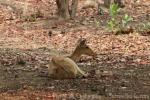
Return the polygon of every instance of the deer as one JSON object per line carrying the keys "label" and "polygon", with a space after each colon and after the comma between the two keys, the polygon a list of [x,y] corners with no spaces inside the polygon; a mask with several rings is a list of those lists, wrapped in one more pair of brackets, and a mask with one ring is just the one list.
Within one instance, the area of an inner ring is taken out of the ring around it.
{"label": "deer", "polygon": [[51,61],[48,66],[48,70],[50,77],[57,79],[68,79],[77,78],[79,76],[83,77],[87,77],[88,75],[89,74],[80,69],[78,65],[74,62],[77,61],[80,59],[81,55],[95,56],[96,54],[86,43],[86,39],[80,39],[78,40],[78,44],[77,46],[73,52],[70,57],[58,56],[56,56],[52,57]]}

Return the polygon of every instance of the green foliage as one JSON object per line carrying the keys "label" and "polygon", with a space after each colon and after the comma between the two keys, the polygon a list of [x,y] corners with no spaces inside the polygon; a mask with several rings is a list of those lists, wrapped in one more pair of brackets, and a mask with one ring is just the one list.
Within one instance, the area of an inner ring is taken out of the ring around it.
{"label": "green foliage", "polygon": [[128,23],[134,19],[130,16],[126,14],[125,14],[122,19],[122,27],[127,27]]}
{"label": "green foliage", "polygon": [[22,16],[23,21],[34,22],[38,19],[36,18],[38,18],[42,17],[42,13],[38,10],[37,12],[27,16]]}
{"label": "green foliage", "polygon": [[94,19],[94,22],[97,29],[100,25],[100,22],[96,19]]}
{"label": "green foliage", "polygon": [[119,24],[117,20],[117,16],[120,10],[121,9],[117,6],[119,5],[113,4],[111,6],[110,4],[109,13],[111,17],[111,18],[107,23],[108,30],[113,31],[118,28],[118,24]]}
{"label": "green foliage", "polygon": [[110,5],[109,12],[111,17],[114,18],[117,16],[120,10],[120,9],[118,5],[113,3],[113,4]]}
{"label": "green foliage", "polygon": [[150,29],[150,22],[146,22],[148,23],[144,23],[142,24],[143,28],[147,30],[148,29]]}
{"label": "green foliage", "polygon": [[121,20],[122,21],[118,21],[117,17],[119,12],[120,12],[120,9],[118,5],[116,4],[111,4],[109,9],[109,13],[111,18],[107,23],[107,27],[109,31],[114,32],[114,31],[118,31],[122,30],[127,27],[128,23],[134,19],[130,16],[126,14],[125,14]]}
{"label": "green foliage", "polygon": [[33,14],[29,16],[24,16],[22,17],[23,21],[33,22],[36,21],[36,17],[37,18],[35,14]]}
{"label": "green foliage", "polygon": [[117,24],[116,20],[113,18],[111,18],[111,20],[107,22],[108,31],[109,30],[113,31],[116,27],[117,25]]}

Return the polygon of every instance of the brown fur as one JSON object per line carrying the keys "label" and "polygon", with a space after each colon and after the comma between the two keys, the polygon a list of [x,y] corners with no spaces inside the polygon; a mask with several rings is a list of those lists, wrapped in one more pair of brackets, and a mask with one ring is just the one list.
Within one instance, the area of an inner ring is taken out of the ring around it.
{"label": "brown fur", "polygon": [[69,59],[69,57],[57,56],[53,57],[50,63],[49,64],[49,73],[52,78],[59,79],[65,79],[76,78],[78,76],[83,76],[85,77],[89,74],[87,74],[79,68],[77,64],[73,61],[76,60],[78,60],[82,54],[91,55],[91,56],[96,54],[86,45],[86,41],[84,40],[80,40],[78,41],[79,43],[76,48],[74,52],[73,53]]}

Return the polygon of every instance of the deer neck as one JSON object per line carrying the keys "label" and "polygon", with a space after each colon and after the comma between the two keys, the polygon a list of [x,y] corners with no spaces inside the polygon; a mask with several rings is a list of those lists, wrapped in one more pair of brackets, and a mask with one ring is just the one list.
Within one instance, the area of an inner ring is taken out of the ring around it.
{"label": "deer neck", "polygon": [[81,54],[75,51],[74,51],[69,58],[70,58],[74,61],[79,61]]}

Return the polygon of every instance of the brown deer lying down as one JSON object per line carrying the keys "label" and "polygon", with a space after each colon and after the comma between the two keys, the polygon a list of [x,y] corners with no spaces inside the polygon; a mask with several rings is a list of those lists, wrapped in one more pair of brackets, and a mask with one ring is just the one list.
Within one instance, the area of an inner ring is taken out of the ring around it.
{"label": "brown deer lying down", "polygon": [[85,39],[81,39],[78,41],[79,43],[74,51],[70,57],[57,56],[53,57],[52,58],[51,62],[49,64],[49,73],[50,77],[54,78],[55,79],[65,79],[76,78],[77,76],[81,76],[86,77],[88,74],[81,70],[78,66],[74,61],[80,60],[79,59],[82,54],[92,56],[96,55],[95,54],[86,44],[86,40]]}

